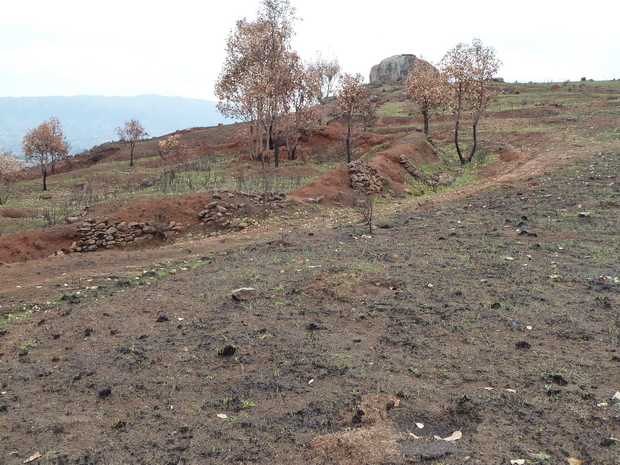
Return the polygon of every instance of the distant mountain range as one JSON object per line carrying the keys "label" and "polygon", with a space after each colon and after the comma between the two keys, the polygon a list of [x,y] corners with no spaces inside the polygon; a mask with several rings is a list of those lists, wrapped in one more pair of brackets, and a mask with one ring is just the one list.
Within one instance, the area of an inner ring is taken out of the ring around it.
{"label": "distant mountain range", "polygon": [[220,123],[228,124],[234,121],[223,118],[216,108],[216,102],[198,99],[152,95],[143,95],[132,97],[108,97],[83,95],[70,97],[0,97],[0,150],[12,152],[20,156],[23,136],[30,130],[52,116],[59,118],[73,155],[108,141],[119,140],[114,129],[132,119],[138,119],[150,136],[161,136],[183,128],[215,126]]}

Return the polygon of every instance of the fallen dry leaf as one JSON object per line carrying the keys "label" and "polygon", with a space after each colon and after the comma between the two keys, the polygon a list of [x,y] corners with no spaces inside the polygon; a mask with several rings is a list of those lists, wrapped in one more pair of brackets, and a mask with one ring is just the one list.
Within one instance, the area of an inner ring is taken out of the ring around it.
{"label": "fallen dry leaf", "polygon": [[525,464],[525,459],[515,459],[510,461],[510,463],[513,465],[521,465]]}
{"label": "fallen dry leaf", "polygon": [[416,425],[418,428],[422,429],[424,428],[424,424],[422,423],[416,423]]}
{"label": "fallen dry leaf", "polygon": [[217,417],[223,419],[224,419],[228,418],[226,414],[217,414]]}
{"label": "fallen dry leaf", "polygon": [[581,465],[583,462],[580,460],[572,457],[567,459],[570,465]]}
{"label": "fallen dry leaf", "polygon": [[444,438],[443,439],[443,440],[448,441],[453,441],[458,440],[462,438],[462,432],[460,431],[454,431],[451,436]]}
{"label": "fallen dry leaf", "polygon": [[41,457],[41,453],[40,452],[36,452],[23,462],[24,464],[32,462],[36,460]]}

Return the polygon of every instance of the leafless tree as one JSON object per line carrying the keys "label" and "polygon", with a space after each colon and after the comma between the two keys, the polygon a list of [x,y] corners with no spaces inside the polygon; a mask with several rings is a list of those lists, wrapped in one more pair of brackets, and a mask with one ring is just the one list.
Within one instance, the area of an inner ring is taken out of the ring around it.
{"label": "leafless tree", "polygon": [[333,91],[340,75],[341,69],[338,59],[334,57],[330,59],[324,58],[319,52],[314,61],[310,66],[319,75],[320,81],[320,91],[317,95],[319,102],[323,105]]}
{"label": "leafless tree", "polygon": [[[476,152],[478,143],[477,131],[480,118],[493,99],[494,95],[490,88],[490,83],[497,72],[502,63],[496,56],[494,48],[483,45],[479,39],[474,39],[471,45],[462,43],[458,44],[448,51],[439,64],[440,68],[446,77],[450,88],[452,106],[455,117],[455,132],[454,141],[459,158],[462,164],[470,163]],[[468,155],[464,155],[461,149],[459,127],[464,112],[472,112],[472,148]]]}
{"label": "leafless tree", "polygon": [[134,152],[136,144],[139,141],[149,136],[139,120],[132,120],[125,122],[124,126],[115,128],[115,130],[121,141],[125,142],[129,146],[130,152],[130,166],[134,166]]}
{"label": "leafless tree", "polygon": [[60,160],[68,155],[69,151],[69,146],[65,138],[60,121],[56,117],[51,117],[37,127],[31,130],[24,136],[22,144],[22,150],[25,155],[26,160],[37,164],[41,170],[43,178],[43,191],[47,191],[47,181],[48,171],[51,166],[53,175],[55,171],[55,164]]}
{"label": "leafless tree", "polygon": [[375,199],[367,194],[361,194],[356,197],[354,209],[363,217],[364,223],[368,226],[369,234],[372,234],[373,230],[373,223],[374,211]]}

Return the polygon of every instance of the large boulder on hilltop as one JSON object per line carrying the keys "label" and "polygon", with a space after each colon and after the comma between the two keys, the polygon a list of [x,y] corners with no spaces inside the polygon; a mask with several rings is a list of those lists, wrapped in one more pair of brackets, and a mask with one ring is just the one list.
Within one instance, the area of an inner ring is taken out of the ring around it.
{"label": "large boulder on hilltop", "polygon": [[371,70],[369,79],[371,85],[382,85],[384,84],[393,85],[401,83],[405,80],[409,72],[416,66],[433,66],[424,60],[418,58],[412,54],[405,54],[392,56],[383,60],[377,65],[373,66]]}

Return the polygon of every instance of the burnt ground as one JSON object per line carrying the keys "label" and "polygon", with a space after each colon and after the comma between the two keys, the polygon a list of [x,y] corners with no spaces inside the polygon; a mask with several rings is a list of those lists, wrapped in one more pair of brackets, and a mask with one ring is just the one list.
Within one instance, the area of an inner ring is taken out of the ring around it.
{"label": "burnt ground", "polygon": [[[484,167],[476,184],[433,196],[379,199],[375,207],[375,229],[370,235],[357,210],[331,205],[295,207],[295,203],[245,232],[207,238],[196,235],[162,247],[38,258],[33,250],[68,240],[60,230],[5,240],[20,254],[30,253],[33,259],[0,264],[0,311],[6,318],[0,326],[0,463],[101,464],[317,463],[324,464],[508,464],[512,463],[617,464],[620,456],[620,401],[613,396],[620,390],[620,149],[616,139],[602,145],[591,132],[603,122],[579,121],[579,133],[563,139],[538,131],[504,133],[498,160]],[[237,301],[230,294],[239,287],[254,287],[259,293],[253,300]],[[617,127],[616,111],[603,121],[612,130]],[[166,208],[180,211],[174,197]]]}
{"label": "burnt ground", "polygon": [[[40,452],[39,462],[64,464],[169,463],[509,463],[513,459],[560,464],[573,457],[586,463],[617,464],[619,453],[620,407],[612,397],[620,388],[619,180],[619,153],[592,153],[563,167],[549,167],[525,184],[500,183],[469,193],[378,209],[377,229],[370,236],[354,214],[317,217],[318,228],[309,220],[260,239],[228,245],[221,239],[176,245],[185,257],[152,261],[149,267],[129,256],[126,265],[138,264],[132,276],[102,275],[83,282],[60,275],[55,300],[30,306],[31,313],[19,314],[0,331],[0,447],[3,463],[18,464]],[[243,285],[257,288],[259,296],[251,301],[234,301],[230,291]],[[450,437],[457,430],[463,438],[453,441],[433,439]],[[88,260],[84,255],[67,259]]]}

